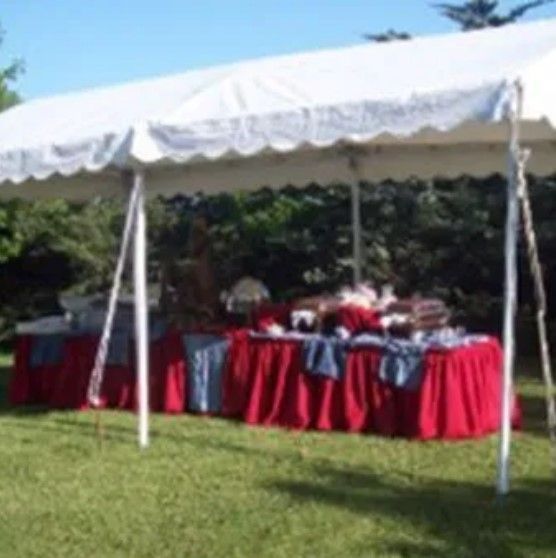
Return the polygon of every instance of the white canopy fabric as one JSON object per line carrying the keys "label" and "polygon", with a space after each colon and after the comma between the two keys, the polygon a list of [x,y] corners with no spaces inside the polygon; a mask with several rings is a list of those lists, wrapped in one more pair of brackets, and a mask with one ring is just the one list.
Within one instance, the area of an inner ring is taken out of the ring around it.
{"label": "white canopy fabric", "polygon": [[534,147],[528,170],[542,175],[556,171],[556,19],[481,31],[428,37],[382,44],[369,43],[358,46],[250,61],[151,80],[30,101],[0,114],[0,196],[81,198],[121,192],[120,169],[148,167],[147,193],[208,192],[319,182],[353,181],[353,171],[344,146],[358,144],[359,177],[371,179],[469,175],[482,176],[507,169],[507,128],[502,122],[512,82],[521,80],[524,91],[522,141]]}

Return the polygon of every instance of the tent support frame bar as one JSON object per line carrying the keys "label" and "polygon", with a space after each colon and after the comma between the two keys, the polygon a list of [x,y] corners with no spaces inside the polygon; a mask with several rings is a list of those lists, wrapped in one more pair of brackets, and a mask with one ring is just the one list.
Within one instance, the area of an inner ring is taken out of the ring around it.
{"label": "tent support frame bar", "polygon": [[511,418],[513,395],[513,383],[515,352],[515,318],[517,306],[517,248],[519,228],[518,179],[520,144],[520,122],[522,113],[523,91],[521,83],[517,81],[513,84],[512,99],[508,107],[507,118],[509,125],[509,139],[506,224],[505,237],[505,277],[504,300],[503,342],[504,346],[503,365],[501,428],[498,464],[498,473],[496,490],[499,497],[507,495],[509,491],[510,466]]}
{"label": "tent support frame bar", "polygon": [[127,211],[117,263],[109,298],[106,316],[100,341],[96,353],[94,365],[90,376],[87,394],[87,401],[94,407],[99,407],[101,403],[100,397],[105,368],[114,321],[116,315],[118,298],[121,290],[121,285],[130,242],[134,227],[138,189],[134,185],[130,185],[130,173],[122,172],[122,186],[129,192]]}
{"label": "tent support frame bar", "polygon": [[135,218],[134,253],[133,263],[134,275],[135,321],[136,367],[138,382],[138,408],[139,416],[138,425],[139,445],[142,450],[149,446],[149,395],[148,391],[149,367],[148,308],[147,275],[147,239],[145,205],[145,173],[141,170],[134,170],[133,180],[134,187],[137,191],[137,198]]}
{"label": "tent support frame bar", "polygon": [[352,152],[349,156],[349,166],[353,175],[353,180],[351,186],[351,202],[352,224],[353,246],[353,281],[354,285],[361,283],[363,277],[362,260],[362,236],[361,213],[361,190],[362,174],[359,160]]}
{"label": "tent support frame bar", "polygon": [[537,239],[535,231],[528,184],[525,171],[527,161],[530,156],[530,150],[526,149],[520,152],[518,172],[518,191],[530,269],[534,285],[534,293],[537,307],[536,317],[542,373],[545,386],[545,397],[547,428],[551,443],[552,461],[552,466],[556,468],[556,406],[550,349],[546,322],[547,298],[542,269],[539,256]]}
{"label": "tent support frame bar", "polygon": [[[139,448],[146,448],[149,444],[149,398],[148,389],[149,367],[148,330],[148,309],[146,259],[146,249],[145,176],[143,171],[122,171],[122,183],[130,192],[125,223],[116,270],[110,295],[106,317],[88,388],[87,397],[93,407],[97,407],[101,404],[100,395],[106,362],[121,286],[125,264],[132,234],[134,243],[134,277],[136,366],[138,381],[138,400],[139,404],[138,433]],[[129,190],[130,177],[133,184]]]}

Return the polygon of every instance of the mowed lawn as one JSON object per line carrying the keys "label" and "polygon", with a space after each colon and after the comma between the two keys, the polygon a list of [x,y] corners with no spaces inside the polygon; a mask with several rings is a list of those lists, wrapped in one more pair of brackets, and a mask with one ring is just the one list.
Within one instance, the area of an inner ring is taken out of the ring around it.
{"label": "mowed lawn", "polygon": [[418,443],[367,436],[291,432],[249,427],[233,422],[187,416],[153,416],[152,448],[142,453],[136,448],[135,418],[132,414],[108,412],[102,414],[107,433],[103,449],[96,446],[93,413],[10,410],[4,402],[8,371],[5,358],[0,375],[2,386],[0,417],[0,557],[182,557],[335,557],[515,557],[556,556],[556,482],[550,468],[548,441],[543,429],[543,405],[541,384],[525,376],[521,381],[526,417],[525,431],[515,435],[513,449],[513,493],[502,506],[493,497],[498,438],[456,443]]}

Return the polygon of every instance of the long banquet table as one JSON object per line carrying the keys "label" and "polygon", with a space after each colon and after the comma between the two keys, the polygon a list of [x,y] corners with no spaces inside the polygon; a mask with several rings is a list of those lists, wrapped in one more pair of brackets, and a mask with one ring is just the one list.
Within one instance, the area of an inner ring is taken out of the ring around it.
{"label": "long banquet table", "polygon": [[[479,437],[497,431],[500,423],[501,351],[498,341],[493,337],[471,345],[449,350],[430,350],[425,353],[422,379],[418,388],[411,390],[393,386],[378,376],[382,350],[375,347],[357,347],[349,350],[342,380],[309,374],[305,369],[301,342],[294,339],[265,339],[253,337],[245,329],[226,332],[229,348],[221,380],[221,405],[217,414],[254,425],[277,426],[295,429],[337,430],[362,433],[366,432],[417,439],[455,439]],[[85,335],[65,338],[59,364],[31,365],[32,336],[19,336],[16,343],[15,364],[10,386],[9,398],[12,405],[44,405],[56,409],[87,409],[86,391],[98,341],[97,336]],[[153,412],[180,413],[190,410],[188,371],[182,333],[169,331],[150,344],[150,405]],[[102,387],[102,406],[109,408],[133,410],[136,406],[136,382],[133,364],[113,365],[107,367]],[[514,427],[520,424],[519,403],[515,399],[513,413]],[[130,343],[128,364],[134,362]]]}

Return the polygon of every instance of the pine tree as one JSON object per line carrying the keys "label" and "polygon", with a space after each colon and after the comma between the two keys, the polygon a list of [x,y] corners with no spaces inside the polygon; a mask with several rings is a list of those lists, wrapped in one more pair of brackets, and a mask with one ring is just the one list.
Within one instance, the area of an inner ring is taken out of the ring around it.
{"label": "pine tree", "polygon": [[553,0],[534,0],[522,3],[504,13],[500,13],[499,0],[468,0],[460,4],[444,3],[434,4],[435,7],[440,10],[441,14],[458,24],[465,31],[474,30],[489,27],[497,27],[516,22],[524,16],[529,11],[555,1]]}
{"label": "pine tree", "polygon": [[390,29],[384,33],[374,34],[366,34],[364,37],[365,39],[376,42],[387,42],[399,40],[409,40],[412,36],[408,33],[404,32],[400,32]]}

